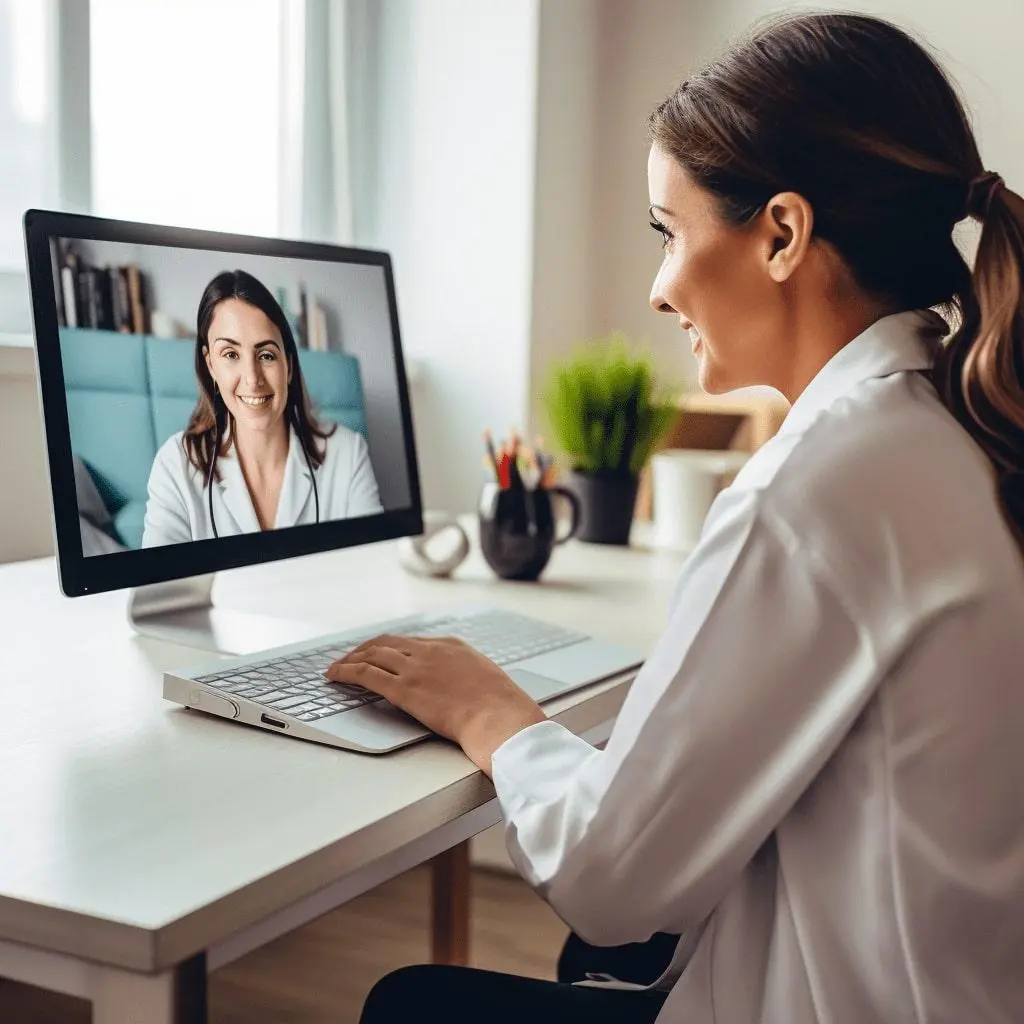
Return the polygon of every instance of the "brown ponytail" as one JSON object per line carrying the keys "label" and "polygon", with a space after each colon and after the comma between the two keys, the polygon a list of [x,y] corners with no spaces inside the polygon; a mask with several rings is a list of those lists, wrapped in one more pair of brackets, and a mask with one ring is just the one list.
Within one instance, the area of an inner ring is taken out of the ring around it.
{"label": "brown ponytail", "polygon": [[[879,18],[850,14],[797,14],[776,18],[692,75],[652,113],[649,124],[652,142],[679,162],[693,180],[716,196],[721,215],[732,224],[746,224],[779,191],[797,191],[813,205],[816,236],[832,244],[861,288],[893,310],[937,307],[954,329],[935,369],[936,386],[946,404],[992,461],[1007,518],[1024,539],[1024,199],[1005,188],[999,176],[985,173],[967,115],[947,76],[925,48],[896,26]],[[981,220],[982,230],[973,273],[953,242],[953,226],[969,214]]]}
{"label": "brown ponytail", "polygon": [[936,383],[946,403],[994,463],[1003,505],[1019,536],[1024,537],[1024,285],[1024,199],[1006,188],[998,175],[982,174],[975,181],[968,197],[968,213],[983,222],[974,265],[972,289],[961,297],[961,324],[946,345],[936,371]]}

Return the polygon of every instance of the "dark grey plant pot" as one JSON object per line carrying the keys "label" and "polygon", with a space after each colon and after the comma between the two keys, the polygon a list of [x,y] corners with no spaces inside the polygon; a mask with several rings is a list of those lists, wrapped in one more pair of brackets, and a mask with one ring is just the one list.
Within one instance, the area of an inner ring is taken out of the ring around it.
{"label": "dark grey plant pot", "polygon": [[628,545],[639,481],[639,475],[603,474],[590,474],[572,470],[567,476],[566,487],[575,493],[580,500],[581,510],[580,526],[576,534],[578,540],[594,543],[620,545]]}

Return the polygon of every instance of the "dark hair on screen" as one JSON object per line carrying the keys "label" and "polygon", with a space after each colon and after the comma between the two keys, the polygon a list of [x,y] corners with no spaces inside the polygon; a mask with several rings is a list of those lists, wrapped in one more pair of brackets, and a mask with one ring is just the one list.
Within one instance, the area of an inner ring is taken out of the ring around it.
{"label": "dark hair on screen", "polygon": [[199,389],[199,397],[184,433],[183,443],[190,463],[207,479],[212,475],[216,456],[225,455],[231,444],[230,415],[207,367],[205,351],[209,346],[208,334],[216,308],[223,301],[236,298],[262,311],[280,332],[286,361],[291,375],[287,396],[286,421],[294,429],[312,465],[317,468],[323,463],[324,451],[321,442],[331,435],[335,428],[326,429],[319,424],[304,385],[294,335],[281,307],[270,292],[258,279],[242,270],[221,272],[206,285],[198,307],[195,355],[195,371]]}
{"label": "dark hair on screen", "polygon": [[[862,290],[898,309],[939,307],[953,326],[932,377],[945,403],[993,462],[1002,504],[1019,536],[1024,522],[1024,199],[1006,188],[998,175],[985,172],[966,112],[947,76],[924,48],[901,29],[876,17],[838,13],[790,15],[767,23],[690,77],[652,113],[649,123],[651,142],[676,159],[694,181],[713,193],[725,220],[739,226],[753,218],[773,195],[786,190],[801,193],[813,207],[815,235],[831,243]],[[983,223],[972,274],[953,241],[952,229],[965,215]]]}

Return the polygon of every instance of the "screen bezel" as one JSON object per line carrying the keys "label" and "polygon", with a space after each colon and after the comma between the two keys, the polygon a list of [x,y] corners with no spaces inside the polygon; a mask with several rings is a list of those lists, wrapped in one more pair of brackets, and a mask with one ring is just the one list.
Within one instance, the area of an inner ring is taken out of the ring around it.
{"label": "screen bezel", "polygon": [[[24,214],[27,266],[32,303],[39,390],[49,474],[57,564],[61,591],[70,597],[145,585],[418,534],[423,532],[422,501],[409,394],[401,344],[391,258],[387,253],[375,250],[156,225],[33,209]],[[370,516],[86,557],[82,550],[52,265],[51,240],[63,238],[130,243],[377,266],[384,269],[410,492],[410,506]]]}

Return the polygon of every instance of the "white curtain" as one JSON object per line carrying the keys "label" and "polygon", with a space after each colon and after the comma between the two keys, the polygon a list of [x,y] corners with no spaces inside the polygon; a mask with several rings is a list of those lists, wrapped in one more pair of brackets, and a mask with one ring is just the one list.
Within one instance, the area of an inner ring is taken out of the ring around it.
{"label": "white curtain", "polygon": [[282,235],[350,245],[354,240],[349,112],[352,90],[350,0],[282,0],[282,38],[284,77],[280,127],[282,143],[280,204]]}
{"label": "white curtain", "polygon": [[335,239],[342,243],[354,241],[353,221],[350,129],[348,112],[351,71],[348,56],[350,39],[348,9],[348,0],[320,0],[328,3],[327,33],[328,83],[328,110],[327,115],[330,155],[333,227]]}

